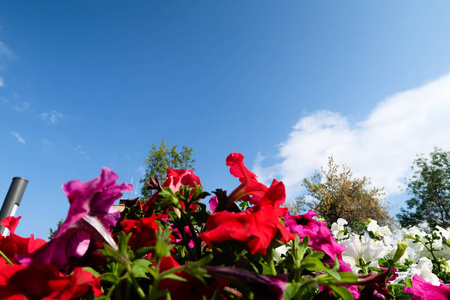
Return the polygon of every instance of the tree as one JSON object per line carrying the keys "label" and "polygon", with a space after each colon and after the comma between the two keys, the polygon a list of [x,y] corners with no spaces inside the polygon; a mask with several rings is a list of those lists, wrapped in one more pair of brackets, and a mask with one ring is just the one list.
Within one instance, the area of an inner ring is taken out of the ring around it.
{"label": "tree", "polygon": [[384,193],[382,188],[367,188],[371,183],[369,178],[365,177],[361,178],[354,178],[351,169],[343,165],[342,172],[339,172],[339,167],[334,161],[332,156],[328,160],[328,171],[321,167],[321,172],[316,171],[310,179],[306,178],[303,181],[303,186],[306,187],[309,196],[313,198],[311,202],[305,204],[318,213],[318,216],[324,218],[329,226],[339,218],[343,218],[349,222],[364,222],[370,218],[377,221],[382,225],[386,225],[395,226],[395,220],[388,213],[388,203],[383,197]]}
{"label": "tree", "polygon": [[406,201],[407,209],[401,208],[401,213],[397,214],[398,220],[402,227],[408,227],[421,224],[426,223],[429,229],[433,228],[437,225],[446,228],[450,226],[450,152],[443,151],[442,149],[435,147],[433,152],[430,153],[428,158],[421,154],[414,160],[412,165],[413,175],[409,181],[407,190],[413,197]]}
{"label": "tree", "polygon": [[[191,158],[194,149],[184,146],[183,145],[181,153],[177,151],[177,145],[173,145],[171,149],[169,149],[164,138],[158,148],[155,144],[152,145],[152,149],[145,161],[146,165],[147,165],[145,177],[139,181],[141,184],[151,180],[151,177],[164,181],[165,180],[168,168],[177,169],[189,169],[196,170],[193,166],[196,160]],[[146,188],[146,184],[141,188],[141,193],[144,198],[150,198],[154,192]]]}

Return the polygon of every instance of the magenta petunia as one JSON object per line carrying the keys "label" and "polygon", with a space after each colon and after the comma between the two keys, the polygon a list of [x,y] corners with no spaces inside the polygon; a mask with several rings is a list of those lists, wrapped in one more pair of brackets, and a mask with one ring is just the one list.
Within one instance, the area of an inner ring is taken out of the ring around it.
{"label": "magenta petunia", "polygon": [[70,202],[70,208],[66,219],[51,241],[31,254],[19,257],[20,263],[27,265],[35,265],[40,266],[52,263],[62,267],[66,266],[71,258],[82,257],[88,249],[92,238],[109,245],[114,248],[118,248],[117,247],[109,231],[109,227],[115,225],[120,217],[120,213],[112,207],[115,201],[122,196],[122,191],[132,191],[132,185],[124,183],[117,185],[118,176],[115,172],[108,168],[104,167],[101,172],[101,175],[86,183],[76,180],[65,183],[62,187]]}
{"label": "magenta petunia", "polygon": [[411,287],[405,286],[404,289],[405,292],[413,295],[410,300],[423,300],[427,299],[440,300],[445,300],[450,299],[450,285],[444,284],[439,285],[441,286],[436,286],[426,281],[416,274],[413,278]]}

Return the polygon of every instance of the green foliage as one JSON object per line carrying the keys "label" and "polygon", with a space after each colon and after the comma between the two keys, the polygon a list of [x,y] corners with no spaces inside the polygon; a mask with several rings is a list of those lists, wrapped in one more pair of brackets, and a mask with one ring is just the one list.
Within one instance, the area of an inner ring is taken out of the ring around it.
{"label": "green foliage", "polygon": [[[303,180],[303,184],[306,188],[309,196],[313,198],[312,202],[306,204],[311,209],[317,212],[319,217],[324,218],[330,226],[340,218],[346,219],[350,224],[355,221],[360,222],[365,222],[370,218],[378,221],[381,225],[388,225],[395,226],[395,221],[388,213],[388,202],[383,197],[383,189],[377,188],[367,188],[370,184],[370,179],[366,177],[360,178],[354,178],[351,169],[342,165],[342,172],[339,172],[339,167],[334,161],[332,156],[328,161],[328,170],[322,168],[320,172],[316,172],[310,179],[306,178]],[[301,205],[302,198],[300,196],[299,200]]]}
{"label": "green foliage", "polygon": [[63,223],[65,221],[62,219],[60,219],[57,225],[57,229],[55,230],[54,231],[51,227],[50,230],[50,236],[48,238],[50,241],[56,233]]}
{"label": "green foliage", "polygon": [[407,209],[401,208],[401,213],[397,215],[398,220],[402,227],[409,227],[426,222],[429,228],[433,228],[437,225],[446,228],[450,226],[450,152],[443,151],[442,149],[435,147],[433,152],[431,152],[427,158],[423,154],[414,160],[412,168],[414,173],[408,184],[408,191],[413,197],[406,201]]}
{"label": "green foliage", "polygon": [[[177,151],[177,145],[174,145],[169,149],[165,140],[163,139],[160,146],[153,144],[148,156],[145,161],[146,165],[147,165],[145,177],[139,181],[141,183],[150,182],[152,177],[157,178],[161,181],[165,180],[168,168],[177,169],[189,169],[196,170],[193,166],[195,160],[191,158],[194,149],[184,146],[180,152]],[[153,195],[153,191],[149,189],[144,185],[141,190],[141,193],[144,198],[149,198]]]}

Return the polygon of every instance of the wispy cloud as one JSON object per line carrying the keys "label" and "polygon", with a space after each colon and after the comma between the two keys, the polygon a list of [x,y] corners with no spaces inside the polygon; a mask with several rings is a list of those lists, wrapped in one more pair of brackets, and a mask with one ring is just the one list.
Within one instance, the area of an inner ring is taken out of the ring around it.
{"label": "wispy cloud", "polygon": [[12,135],[17,138],[18,142],[24,144],[27,142],[22,138],[18,132],[12,131],[14,132],[11,132]]}
{"label": "wispy cloud", "polygon": [[16,56],[13,51],[8,48],[4,43],[0,41],[0,56],[3,56],[9,59],[16,59]]}
{"label": "wispy cloud", "polygon": [[140,166],[134,171],[142,175],[145,175],[146,174],[146,170],[144,166]]}
{"label": "wispy cloud", "polygon": [[76,152],[81,155],[84,155],[86,159],[89,159],[90,157],[87,153],[83,148],[81,145],[77,145],[77,147],[75,149]]}
{"label": "wispy cloud", "polygon": [[42,119],[48,124],[53,125],[59,122],[64,116],[63,114],[55,110],[50,111],[52,112],[41,113],[43,114],[39,115],[41,119]]}
{"label": "wispy cloud", "polygon": [[51,152],[51,150],[55,147],[55,143],[54,142],[44,138],[45,139],[41,139],[41,143],[44,151],[47,152]]}
{"label": "wispy cloud", "polygon": [[341,165],[345,164],[353,170],[355,176],[360,177],[364,176],[371,177],[374,186],[385,187],[387,196],[402,193],[405,186],[404,178],[410,176],[410,167],[417,154],[432,152],[434,145],[450,151],[450,117],[450,74],[417,88],[390,96],[376,106],[365,120],[355,124],[351,124],[347,117],[341,114],[329,111],[318,111],[302,117],[294,127],[286,141],[279,145],[279,151],[278,156],[280,163],[267,167],[262,166],[263,157],[259,155],[254,166],[254,171],[264,179],[276,177],[282,180],[286,186],[289,200],[300,194],[302,178],[311,176],[315,170],[319,170],[321,166],[325,166],[329,156],[333,155],[335,162]]}
{"label": "wispy cloud", "polygon": [[26,101],[24,102],[22,102],[13,107],[13,110],[20,112],[22,112],[28,110],[31,105],[31,103]]}
{"label": "wispy cloud", "polygon": [[0,77],[0,87],[3,87],[4,85],[4,78],[2,77]]}

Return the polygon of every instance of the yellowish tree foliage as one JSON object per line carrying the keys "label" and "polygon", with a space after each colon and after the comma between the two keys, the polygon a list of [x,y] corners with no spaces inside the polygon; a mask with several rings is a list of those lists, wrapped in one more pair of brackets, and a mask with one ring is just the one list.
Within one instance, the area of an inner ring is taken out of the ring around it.
{"label": "yellowish tree foliage", "polygon": [[[354,178],[351,169],[345,165],[341,166],[342,172],[339,167],[334,161],[332,156],[328,161],[328,169],[321,168],[321,172],[317,172],[310,178],[304,178],[303,184],[312,200],[304,202],[311,209],[317,212],[319,217],[324,218],[329,226],[339,218],[343,218],[350,223],[354,221],[361,222],[365,222],[369,218],[377,221],[381,225],[386,225],[395,226],[395,220],[388,213],[389,210],[388,203],[384,198],[383,188],[370,188],[370,178],[365,177],[361,178]],[[305,201],[301,196],[295,201]],[[302,205],[300,202],[297,206]]]}

